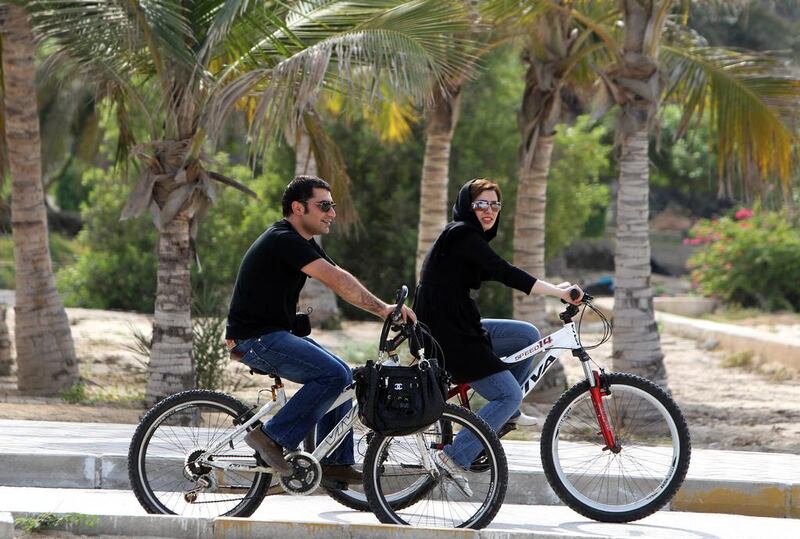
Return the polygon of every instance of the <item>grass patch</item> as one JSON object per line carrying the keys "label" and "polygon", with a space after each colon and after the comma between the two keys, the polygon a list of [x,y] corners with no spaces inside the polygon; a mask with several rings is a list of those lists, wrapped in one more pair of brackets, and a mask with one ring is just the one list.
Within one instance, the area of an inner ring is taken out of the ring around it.
{"label": "grass patch", "polygon": [[759,374],[774,382],[785,382],[794,379],[798,373],[784,366],[777,363],[767,362],[756,356],[751,352],[747,351],[730,354],[724,357],[721,362],[722,366],[728,368],[739,368]]}
{"label": "grass patch", "polygon": [[141,407],[144,402],[144,392],[141,390],[130,390],[124,387],[104,387],[97,385],[89,386],[82,381],[72,386],[71,388],[60,391],[59,396],[66,402],[70,404],[82,404],[86,405],[101,404],[109,404],[118,405],[126,407]]}
{"label": "grass patch", "polygon": [[721,366],[728,368],[743,368],[747,370],[752,370],[754,366],[754,353],[747,351],[725,355],[721,362]]}
{"label": "grass patch", "polygon": [[378,355],[377,347],[372,341],[368,342],[360,341],[362,342],[347,342],[337,353],[338,356],[350,365],[363,365],[369,360],[376,360]]}
{"label": "grass patch", "polygon": [[21,517],[15,518],[14,522],[16,527],[28,533],[33,533],[50,529],[71,526],[84,525],[90,527],[94,527],[98,520],[97,516],[78,513],[70,513],[62,515],[58,515],[51,513],[42,513],[31,517]]}

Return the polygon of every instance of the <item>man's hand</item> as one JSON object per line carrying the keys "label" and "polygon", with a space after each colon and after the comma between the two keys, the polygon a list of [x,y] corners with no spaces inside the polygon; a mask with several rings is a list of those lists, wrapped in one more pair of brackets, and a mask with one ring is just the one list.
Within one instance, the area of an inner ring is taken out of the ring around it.
{"label": "man's hand", "polygon": [[[401,309],[401,315],[404,322],[406,322],[410,319],[412,323],[416,323],[417,319],[416,315],[410,307],[403,305]],[[393,313],[397,306],[396,304],[394,305],[388,305],[386,309],[382,314],[382,318],[385,320],[387,318]]]}

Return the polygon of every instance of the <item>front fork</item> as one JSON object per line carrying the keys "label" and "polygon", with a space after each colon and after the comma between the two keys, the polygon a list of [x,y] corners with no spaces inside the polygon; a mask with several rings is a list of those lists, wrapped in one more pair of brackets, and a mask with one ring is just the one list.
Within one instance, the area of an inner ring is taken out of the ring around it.
{"label": "front fork", "polygon": [[602,436],[606,445],[602,450],[609,450],[617,454],[622,448],[619,446],[608,418],[607,410],[601,397],[610,395],[610,391],[604,380],[605,373],[592,370],[589,366],[590,357],[582,349],[574,353],[581,361],[585,376],[590,385],[589,390],[592,403],[600,430],[599,434]]}

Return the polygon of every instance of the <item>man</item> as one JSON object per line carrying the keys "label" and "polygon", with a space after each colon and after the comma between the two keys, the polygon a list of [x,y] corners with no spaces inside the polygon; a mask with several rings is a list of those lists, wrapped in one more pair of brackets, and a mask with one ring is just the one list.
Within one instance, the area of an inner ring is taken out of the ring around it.
{"label": "man", "polygon": [[[304,385],[268,423],[246,435],[245,442],[258,453],[265,462],[282,476],[292,475],[292,468],[283,456],[283,449],[294,449],[315,424],[319,423],[318,439],[328,433],[352,407],[349,401],[327,414],[328,408],[352,380],[350,367],[310,338],[301,338],[291,333],[300,292],[308,276],[317,279],[346,301],[382,318],[388,317],[396,306],[386,304],[371,293],[352,275],[334,264],[312,237],[328,233],[336,215],[329,184],[316,176],[297,176],[287,186],[282,197],[283,219],[275,223],[251,245],[241,262],[230,306],[226,335],[233,354],[248,366]],[[362,474],[354,469],[352,432],[322,463],[323,479],[329,482],[349,483],[362,481]],[[413,312],[404,305],[403,316],[416,320]]]}

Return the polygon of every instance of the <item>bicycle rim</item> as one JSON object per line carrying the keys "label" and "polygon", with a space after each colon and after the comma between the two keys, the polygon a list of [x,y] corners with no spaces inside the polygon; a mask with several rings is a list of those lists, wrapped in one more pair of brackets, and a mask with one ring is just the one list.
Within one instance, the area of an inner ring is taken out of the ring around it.
{"label": "bicycle rim", "polygon": [[[246,506],[252,504],[263,482],[267,480],[268,474],[216,469],[196,463],[194,459],[217,444],[235,429],[233,422],[242,412],[222,403],[209,400],[194,400],[171,407],[163,411],[152,423],[145,433],[137,462],[137,467],[147,500],[162,513],[196,517],[234,516],[240,514]],[[254,465],[253,450],[244,444],[243,437],[239,437],[214,454],[215,460],[234,461],[241,464]],[[197,493],[196,499],[190,502],[185,497],[186,493],[198,486],[197,477],[203,477],[211,483],[211,487]]]}
{"label": "bicycle rim", "polygon": [[[592,512],[591,517],[606,521],[603,515],[630,515],[630,518],[608,518],[615,521],[633,520],[655,511],[667,500],[663,495],[678,478],[679,463],[689,456],[683,456],[678,426],[667,407],[648,391],[632,385],[611,382],[609,395],[602,398],[614,434],[621,449],[617,452],[606,449],[599,428],[589,392],[585,391],[566,406],[558,418],[551,440],[552,462],[560,484],[577,503]],[[644,509],[641,515],[635,514]]]}
{"label": "bicycle rim", "polygon": [[[459,415],[446,411],[441,420],[421,433],[400,437],[378,437],[370,447],[367,464],[372,468],[368,474],[368,495],[379,511],[375,513],[382,522],[416,526],[458,528],[478,528],[486,526],[498,509],[504,495],[501,469],[506,463],[487,439],[487,433],[469,423]],[[467,496],[452,479],[444,474],[433,477],[426,467],[417,440],[419,436],[429,455],[443,447],[442,439],[451,439],[463,429],[467,429],[478,438],[487,457],[487,465],[481,472],[463,471],[472,491],[472,496]],[[396,500],[403,496],[409,503],[399,508]],[[442,433],[443,424],[450,432]]]}

